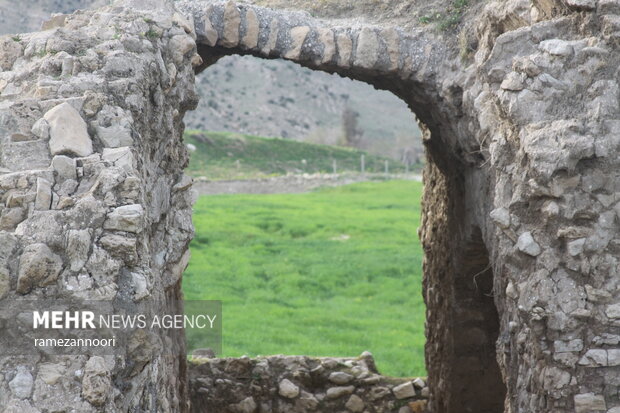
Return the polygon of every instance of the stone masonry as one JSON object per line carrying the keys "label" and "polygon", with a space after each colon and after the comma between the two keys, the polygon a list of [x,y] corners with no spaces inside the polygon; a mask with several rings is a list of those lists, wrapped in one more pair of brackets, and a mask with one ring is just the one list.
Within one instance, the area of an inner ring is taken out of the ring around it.
{"label": "stone masonry", "polygon": [[273,413],[286,412],[349,412],[386,413],[390,412],[409,413],[422,413],[426,406],[429,390],[423,378],[410,379],[385,377],[378,374],[371,354],[366,352],[357,358],[315,358],[303,356],[274,356],[251,359],[246,357],[221,359],[217,358],[194,357],[190,372],[190,389],[193,412]]}
{"label": "stone masonry", "polygon": [[[424,291],[427,308],[427,361],[430,411],[443,412],[598,412],[620,412],[620,201],[620,94],[619,85],[620,3],[616,0],[515,0],[480,3],[462,21],[469,59],[448,36],[426,27],[410,30],[344,21],[319,21],[302,12],[276,11],[234,2],[204,1],[125,0],[102,9],[53,18],[44,32],[0,37],[0,297],[75,297],[111,300],[120,305],[139,303],[147,308],[166,309],[180,296],[180,277],[189,258],[187,246],[191,237],[191,180],[182,175],[188,158],[181,139],[183,113],[195,106],[194,75],[229,53],[287,59],[317,70],[336,72],[392,92],[408,103],[424,130],[428,163],[425,173],[424,215],[420,235],[425,250]],[[136,338],[136,345],[117,357],[16,357],[1,360],[0,405],[8,412],[77,411],[189,411],[189,394],[182,336],[159,336],[161,345],[177,343],[178,357],[165,357],[156,351],[135,351],[154,341]],[[289,378],[283,391],[287,394],[301,384]],[[239,408],[253,410],[249,401]]]}
{"label": "stone masonry", "polygon": [[[180,296],[181,276],[189,258],[188,245],[193,235],[191,179],[182,174],[188,158],[181,137],[183,112],[195,105],[192,59],[195,55],[194,33],[186,29],[186,20],[169,9],[140,10],[121,7],[108,7],[95,12],[81,12],[53,20],[43,32],[0,38],[0,297],[13,300],[54,298],[111,301],[115,308],[126,308],[130,312],[164,311],[175,306]],[[186,374],[184,338],[181,334],[153,337],[137,334],[123,352],[114,356],[52,356],[44,354],[0,358],[0,412],[105,412],[188,411],[187,381],[178,379]],[[177,348],[176,353],[161,354],[163,349]]]}

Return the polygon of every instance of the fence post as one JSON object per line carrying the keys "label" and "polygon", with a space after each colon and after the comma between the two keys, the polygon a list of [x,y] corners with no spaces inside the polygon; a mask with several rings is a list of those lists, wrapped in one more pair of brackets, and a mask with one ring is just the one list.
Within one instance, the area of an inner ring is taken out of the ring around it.
{"label": "fence post", "polygon": [[385,162],[385,174],[389,174],[389,161],[387,159],[383,162]]}
{"label": "fence post", "polygon": [[365,155],[363,154],[362,153],[360,162],[361,168],[361,173],[365,173]]}
{"label": "fence post", "polygon": [[336,174],[337,174],[337,162],[335,158],[333,161],[333,173]]}

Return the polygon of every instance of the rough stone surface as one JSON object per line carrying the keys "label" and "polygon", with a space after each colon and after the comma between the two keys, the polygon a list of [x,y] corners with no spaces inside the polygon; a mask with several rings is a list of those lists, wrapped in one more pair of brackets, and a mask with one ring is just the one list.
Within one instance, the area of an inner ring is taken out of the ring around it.
{"label": "rough stone surface", "polygon": [[579,10],[594,10],[596,7],[596,2],[593,0],[567,0],[567,5],[572,8]]}
{"label": "rough stone surface", "polygon": [[581,394],[575,395],[575,413],[587,413],[604,412],[607,410],[605,400],[602,395],[596,395],[592,393]]}
{"label": "rough stone surface", "polygon": [[25,366],[19,366],[14,378],[9,382],[9,387],[12,393],[16,398],[21,399],[25,399],[30,397],[33,388],[34,382],[32,375]]}
{"label": "rough stone surface", "polygon": [[365,405],[363,399],[358,396],[354,394],[349,399],[345,405],[345,406],[349,411],[354,412],[362,412],[364,409]]}
{"label": "rough stone surface", "polygon": [[[180,295],[179,275],[188,258],[187,249],[192,236],[191,207],[194,198],[182,172],[189,159],[181,138],[183,113],[195,106],[194,69],[197,60],[194,21],[163,2],[128,0],[106,8],[65,15],[52,24],[63,26],[38,33],[0,37],[0,279],[0,296],[4,300],[67,297],[78,299],[113,301],[130,312],[161,311],[174,306]],[[189,410],[182,334],[162,332],[158,346],[146,352],[139,342],[120,350],[115,357],[57,356],[0,357],[0,410],[10,412],[86,412],[103,411],[116,412],[145,411],[156,405],[160,411],[185,412]],[[153,258],[162,251],[166,252],[162,260]]]}
{"label": "rough stone surface", "polygon": [[302,47],[310,31],[310,27],[306,26],[299,26],[291,29],[290,33],[291,41],[291,45],[289,50],[285,53],[284,57],[288,59],[297,59],[301,56]]}
{"label": "rough stone surface", "polygon": [[72,158],[62,155],[58,155],[53,158],[52,162],[52,166],[59,178],[64,179],[70,179],[74,180],[77,179],[76,161]]}
{"label": "rough stone surface", "polygon": [[51,182],[43,178],[37,178],[36,191],[36,195],[34,207],[38,210],[49,210],[51,206],[52,198],[52,186]]}
{"label": "rough stone surface", "polygon": [[141,231],[143,226],[144,212],[142,206],[139,204],[135,204],[131,205],[127,205],[118,207],[108,215],[107,219],[104,224],[105,229],[131,232],[135,233]]}
{"label": "rough stone surface", "polygon": [[536,256],[541,253],[541,249],[539,245],[535,241],[530,232],[525,232],[519,236],[517,244],[517,248],[521,251],[531,256]]}
{"label": "rough stone surface", "polygon": [[412,382],[407,382],[393,388],[394,395],[395,395],[397,399],[403,399],[407,398],[414,397],[416,393]]}
{"label": "rough stone surface", "polygon": [[342,372],[334,372],[329,375],[329,380],[334,383],[336,384],[340,384],[340,385],[349,383],[353,378],[353,376],[349,374]]}
{"label": "rough stone surface", "polygon": [[92,406],[103,406],[109,396],[111,385],[111,378],[105,360],[101,357],[95,356],[90,358],[86,364],[82,381],[82,395]]}
{"label": "rough stone surface", "polygon": [[224,27],[222,39],[222,44],[226,47],[231,47],[236,46],[239,42],[239,32],[241,20],[239,9],[238,11],[236,3],[231,1],[226,4],[224,12]]}
{"label": "rough stone surface", "polygon": [[357,43],[357,45],[355,65],[368,69],[372,69],[377,61],[378,60],[379,44],[376,32],[370,28],[363,28],[360,33]]}
{"label": "rough stone surface", "polygon": [[97,118],[93,125],[96,132],[96,135],[103,145],[108,148],[114,148],[124,146],[129,146],[133,144],[132,131],[133,123],[130,115],[119,107],[113,107],[109,105],[105,105],[97,115]]}
{"label": "rough stone surface", "polygon": [[242,45],[247,48],[256,48],[258,45],[260,30],[260,23],[258,17],[256,13],[253,9],[246,10],[245,19],[246,26],[245,33],[241,41]]}
{"label": "rough stone surface", "polygon": [[85,122],[78,112],[69,103],[65,102],[56,106],[45,113],[44,118],[50,126],[50,138],[49,145],[52,155],[69,154],[82,157],[90,155],[93,151],[92,142],[87,130]]}
{"label": "rough stone surface", "polygon": [[28,245],[20,257],[16,291],[21,294],[25,294],[29,292],[34,288],[41,287],[55,283],[62,268],[62,260],[58,255],[54,254],[46,244],[40,243]]}
{"label": "rough stone surface", "polygon": [[289,380],[287,379],[283,379],[279,384],[279,394],[284,397],[293,399],[299,395],[299,387],[294,384]]}
{"label": "rough stone surface", "polygon": [[[32,298],[60,293],[119,301],[131,308],[137,302],[151,309],[167,309],[180,294],[180,277],[188,258],[187,248],[192,235],[190,189],[172,191],[181,182],[188,157],[181,138],[183,113],[196,105],[193,76],[228,53],[273,58],[286,57],[304,66],[338,73],[393,92],[408,103],[423,127],[427,159],[420,239],[424,247],[424,296],[427,308],[426,356],[430,410],[437,412],[484,411],[597,412],[616,406],[619,371],[617,363],[619,252],[620,114],[618,76],[620,24],[617,0],[586,1],[505,1],[471,2],[449,36],[422,25],[405,29],[369,26],[361,22],[316,20],[303,13],[270,10],[246,3],[210,1],[121,0],[114,6],[54,18],[47,31],[0,38],[0,233],[15,236],[15,245],[0,263],[10,275],[4,298],[25,294]],[[180,357],[144,356],[131,347],[107,367],[112,381],[103,380],[104,395],[82,380],[66,380],[50,397],[6,398],[19,363],[33,374],[42,362],[1,359],[0,404],[14,411],[139,411],[155,403],[164,411],[183,412],[189,409],[182,335],[161,337]],[[253,398],[258,409],[288,411],[328,400],[340,412],[354,393],[373,407],[389,399],[394,383],[380,382],[365,393],[358,377],[348,386],[322,385],[316,392],[304,381],[302,368],[286,363],[269,380],[268,399],[242,393],[227,385],[226,408]],[[66,250],[68,230],[91,230],[90,246],[74,257]],[[52,165],[52,156],[64,154],[76,160],[75,180]],[[105,148],[131,146],[132,163],[102,158]],[[286,378],[300,388],[299,396],[282,401],[277,395],[278,383]],[[53,185],[49,210],[34,208],[44,180]],[[310,28],[298,54],[293,33],[294,27]],[[258,26],[258,40],[239,45],[241,37]],[[84,370],[87,359],[71,359],[73,371]],[[249,9],[257,15],[258,25],[248,26]],[[83,273],[72,271],[88,253]],[[118,253],[127,244],[129,254]]]}
{"label": "rough stone surface", "polygon": [[[429,395],[423,396],[421,389],[406,396],[403,391],[398,391],[401,397],[397,398],[389,388],[406,385],[413,389],[411,380],[383,377],[377,373],[372,356],[368,354],[357,358],[316,358],[301,356],[276,356],[251,358],[215,358],[211,353],[207,358],[197,354],[190,364],[190,383],[192,399],[192,412],[203,412],[208,409],[215,412],[246,412],[261,411],[280,412],[350,412],[359,413],[372,410],[377,413],[391,413],[399,405],[415,402],[424,409]],[[333,379],[341,380],[346,375],[347,385],[337,385]],[[251,386],[247,385],[247,377],[252,377]]]}

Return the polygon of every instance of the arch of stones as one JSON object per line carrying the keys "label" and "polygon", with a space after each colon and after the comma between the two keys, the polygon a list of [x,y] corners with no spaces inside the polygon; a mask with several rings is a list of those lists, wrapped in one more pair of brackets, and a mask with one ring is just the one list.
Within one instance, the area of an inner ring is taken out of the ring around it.
{"label": "arch of stones", "polygon": [[[335,72],[393,92],[412,108],[424,129],[428,160],[425,172],[424,216],[420,233],[425,252],[424,293],[427,306],[427,362],[431,409],[435,412],[620,412],[620,306],[619,298],[620,221],[620,115],[618,77],[620,26],[620,4],[615,0],[492,1],[465,19],[475,30],[475,53],[470,60],[459,58],[456,42],[426,27],[413,30],[316,20],[304,13],[275,11],[232,2],[127,0],[99,10],[52,17],[40,32],[0,38],[0,298],[9,299],[73,298],[111,301],[119,307],[166,310],[181,297],[181,275],[189,259],[188,245],[193,235],[191,179],[182,173],[189,159],[182,141],[183,114],[197,105],[193,76],[228,53],[291,60],[313,69]],[[188,411],[191,396],[181,334],[159,336],[159,346],[179,345],[178,357],[165,356],[140,336],[117,357],[18,356],[1,358],[0,405],[8,412],[79,411]],[[234,411],[263,411],[261,406],[240,400]],[[294,411],[317,411],[322,405],[298,404]],[[359,403],[341,408],[357,412]]]}

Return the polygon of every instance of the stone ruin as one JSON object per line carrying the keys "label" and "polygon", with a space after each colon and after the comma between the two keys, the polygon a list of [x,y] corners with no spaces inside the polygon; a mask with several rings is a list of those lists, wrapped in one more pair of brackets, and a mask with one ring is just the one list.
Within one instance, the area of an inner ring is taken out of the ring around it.
{"label": "stone ruin", "polygon": [[[428,162],[425,171],[424,217],[419,235],[424,245],[424,296],[427,306],[428,410],[439,413],[486,412],[620,412],[620,121],[619,84],[620,2],[616,0],[517,0],[482,2],[464,19],[469,31],[460,46],[472,52],[459,55],[459,42],[427,27],[411,29],[315,20],[306,13],[277,11],[234,2],[207,1],[123,0],[101,9],[54,16],[39,33],[0,37],[0,297],[15,299],[71,298],[114,301],[114,305],[165,310],[181,298],[181,275],[189,259],[188,245],[193,235],[191,179],[182,173],[189,159],[182,138],[184,112],[195,107],[194,76],[227,53],[287,59],[313,69],[338,73],[392,92],[408,104],[422,125]],[[178,346],[177,356],[161,355],[140,335],[118,356],[17,356],[0,358],[0,404],[4,412],[188,412],[191,400],[205,411],[226,411],[200,404],[221,396],[230,411],[269,411],[269,397],[280,398],[278,411],[325,411],[306,394],[328,394],[329,373],[316,383],[311,373],[326,363],[312,359],[214,360],[187,365],[182,334],[158,336],[159,346]],[[360,405],[348,388],[341,409],[355,412]],[[246,377],[250,370],[267,374],[265,386],[251,393],[258,377]],[[382,403],[358,397],[368,413]],[[364,379],[342,370],[334,371],[362,380],[375,374],[369,366]],[[388,409],[414,409],[394,402]],[[341,361],[349,370],[359,365]]]}
{"label": "stone ruin", "polygon": [[252,359],[247,357],[237,358],[195,358],[190,369],[191,412],[211,412],[251,413],[258,412],[350,412],[357,413],[368,412],[383,413],[394,412],[421,413],[425,411],[429,390],[423,378],[410,379],[385,377],[378,374],[371,354],[366,352],[357,358],[315,358],[303,356],[275,356]]}

